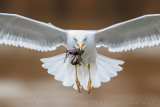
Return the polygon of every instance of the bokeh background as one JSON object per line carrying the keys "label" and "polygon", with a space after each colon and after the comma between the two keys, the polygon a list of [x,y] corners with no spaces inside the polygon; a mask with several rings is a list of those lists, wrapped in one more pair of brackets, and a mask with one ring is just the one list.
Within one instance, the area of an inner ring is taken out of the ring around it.
{"label": "bokeh background", "polygon": [[[38,52],[33,50],[29,50],[24,48],[10,46],[0,45],[0,107],[53,107],[62,106],[79,107],[83,106],[90,107],[97,107],[95,106],[104,107],[160,107],[160,46],[156,46],[151,48],[135,49],[137,50],[120,53],[109,53],[107,48],[103,48],[96,49],[99,53],[109,57],[117,59],[124,60],[123,71],[119,72],[118,76],[111,79],[111,81],[107,83],[102,83],[101,87],[97,89],[92,89],[90,94],[83,90],[79,93],[71,87],[64,87],[61,82],[55,80],[53,76],[48,74],[41,66],[40,58],[49,57],[64,53],[66,49],[64,47],[60,47],[56,50],[51,52]],[[96,30],[109,26],[113,24],[131,19],[142,15],[149,14],[160,14],[160,0],[0,0],[0,12],[18,14],[41,21],[46,22],[46,23],[50,22],[56,26],[65,29],[73,29]]]}

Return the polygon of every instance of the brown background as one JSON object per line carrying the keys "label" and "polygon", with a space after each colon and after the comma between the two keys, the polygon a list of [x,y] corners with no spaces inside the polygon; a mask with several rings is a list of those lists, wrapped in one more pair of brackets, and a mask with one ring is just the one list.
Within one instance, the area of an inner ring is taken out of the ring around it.
{"label": "brown background", "polygon": [[[117,59],[124,60],[123,71],[120,72],[117,77],[112,78],[110,82],[106,83],[103,83],[101,87],[97,89],[92,89],[90,94],[88,95],[86,91],[79,93],[71,87],[64,87],[61,82],[56,81],[53,76],[48,74],[45,69],[41,68],[41,63],[39,59],[45,57],[50,57],[65,52],[65,47],[60,47],[55,51],[44,53],[26,49],[22,48],[18,48],[10,46],[0,45],[0,107],[44,107],[68,106],[72,107],[77,106],[77,107],[84,106],[94,107],[98,106],[113,107],[160,107],[160,46],[156,46],[151,48],[137,49],[135,51],[131,51],[120,53],[109,53],[107,49],[103,48],[96,49],[98,52],[106,56]],[[0,12],[19,14],[28,17],[41,21],[46,22],[50,22],[56,26],[65,29],[94,29],[94,30],[103,28],[119,22],[124,21],[146,14],[156,14],[160,13],[160,1],[156,0],[0,0]]]}

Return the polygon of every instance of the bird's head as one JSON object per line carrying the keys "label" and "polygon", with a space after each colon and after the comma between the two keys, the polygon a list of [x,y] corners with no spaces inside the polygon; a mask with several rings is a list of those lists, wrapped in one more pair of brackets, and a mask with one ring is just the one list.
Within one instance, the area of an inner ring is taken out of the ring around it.
{"label": "bird's head", "polygon": [[81,50],[84,48],[85,48],[85,47],[87,43],[86,40],[87,42],[87,37],[79,39],[80,38],[75,38],[74,36],[73,40],[74,38],[74,47],[75,47]]}
{"label": "bird's head", "polygon": [[73,30],[69,32],[68,35],[68,40],[67,40],[69,48],[70,47],[74,47],[81,50],[86,48],[88,44],[89,38],[89,32],[80,30]]}

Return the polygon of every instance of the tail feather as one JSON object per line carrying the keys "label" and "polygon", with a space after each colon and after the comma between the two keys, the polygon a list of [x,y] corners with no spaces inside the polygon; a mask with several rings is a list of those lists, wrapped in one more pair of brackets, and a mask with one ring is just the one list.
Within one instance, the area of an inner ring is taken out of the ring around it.
{"label": "tail feather", "polygon": [[100,59],[104,61],[105,62],[106,62],[110,63],[114,65],[118,65],[121,64],[119,65],[124,64],[124,61],[114,59],[104,56],[100,54],[98,54],[97,57],[97,59]]}
{"label": "tail feather", "polygon": [[94,86],[92,87],[97,88],[101,86],[101,81],[99,81],[100,79],[98,73],[97,69],[96,71],[97,68],[97,64],[95,63],[91,63],[91,73],[90,71],[91,75],[92,82],[91,86]]}
{"label": "tail feather", "polygon": [[102,82],[106,82],[110,81],[110,78],[100,65],[97,64],[98,67],[97,68],[98,75],[96,76],[99,77],[99,81]]}
{"label": "tail feather", "polygon": [[[124,61],[120,61],[120,60],[113,59],[103,56],[99,54],[98,53],[96,61],[97,63],[97,69],[99,72],[99,76],[100,74],[103,75],[104,74],[107,78],[108,76],[108,78],[117,76],[117,72],[122,70],[123,68],[118,65],[120,65],[124,63]],[[108,80],[110,80],[109,78]]]}
{"label": "tail feather", "polygon": [[110,77],[113,77],[117,75],[118,74],[114,71],[115,70],[110,67],[113,65],[110,65],[106,63],[105,63],[101,60],[97,60],[97,62],[98,68],[96,69],[99,69],[105,74]]}
{"label": "tail feather", "polygon": [[[76,75],[75,77],[76,73],[75,75],[75,70],[73,66],[68,66],[64,75],[65,75],[63,83],[64,86],[72,86],[74,83],[75,79]],[[71,65],[70,63],[69,65]]]}
{"label": "tail feather", "polygon": [[[77,90],[76,81],[75,82],[76,77],[75,66],[71,65],[69,59],[65,59],[67,60],[64,62],[65,54],[62,54],[60,55],[48,58],[44,58],[40,60],[44,63],[42,66],[43,67],[47,69],[49,74],[55,75],[55,79],[61,81],[62,81],[64,86],[73,86],[73,88]],[[102,55],[98,54],[95,62],[90,62],[91,70],[90,68],[91,79],[92,81],[91,86],[95,88],[99,87],[101,86],[101,82],[106,82],[110,81],[110,78],[116,76],[117,76],[117,72],[122,70],[122,66],[121,68],[119,65],[124,63],[124,61],[117,60],[106,57]],[[78,69],[77,75],[81,85],[81,89],[83,87],[86,91],[87,89],[89,77],[89,74],[87,66],[89,64],[82,64],[80,67],[79,65],[77,71]]]}

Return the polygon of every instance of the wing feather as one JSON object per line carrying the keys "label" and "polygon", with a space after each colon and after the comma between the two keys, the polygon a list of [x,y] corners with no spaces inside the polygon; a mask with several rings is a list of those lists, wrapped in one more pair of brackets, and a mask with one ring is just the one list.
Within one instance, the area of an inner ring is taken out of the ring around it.
{"label": "wing feather", "polygon": [[145,15],[131,20],[116,24],[104,29],[99,30],[97,31],[95,39],[96,39],[97,47],[101,46],[108,47],[109,51],[112,52],[120,52],[130,50],[132,49],[133,50],[137,48],[142,48],[148,46],[158,45],[160,42],[160,15],[158,14],[153,14],[151,15]]}
{"label": "wing feather", "polygon": [[62,45],[66,46],[65,45],[66,39],[66,31],[64,30],[47,23],[41,22],[31,19],[18,15],[14,14],[0,13],[0,44],[5,44],[10,45],[23,47],[40,51],[50,51],[55,50],[57,46]]}

